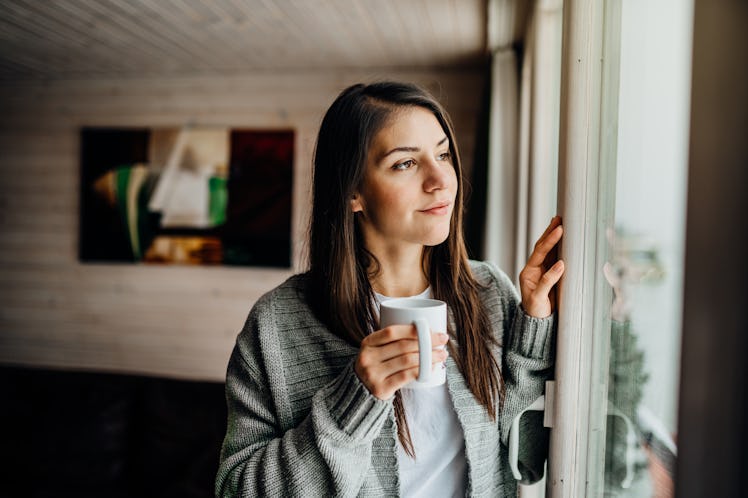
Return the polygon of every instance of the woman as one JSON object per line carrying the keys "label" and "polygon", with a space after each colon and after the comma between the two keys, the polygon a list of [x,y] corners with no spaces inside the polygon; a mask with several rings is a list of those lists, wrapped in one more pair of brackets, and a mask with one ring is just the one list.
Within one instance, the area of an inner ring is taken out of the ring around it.
{"label": "woman", "polygon": [[[227,372],[228,427],[216,483],[217,496],[515,496],[516,484],[508,470],[506,443],[511,418],[542,394],[544,381],[551,373],[553,340],[552,289],[564,271],[560,260],[549,269],[545,265],[561,235],[560,219],[554,218],[521,273],[521,305],[509,278],[489,264],[468,261],[462,236],[463,182],[456,142],[448,115],[432,97],[414,85],[396,83],[356,84],[342,92],[327,112],[320,127],[315,154],[314,195],[310,240],[310,272],[293,277],[260,299],[252,309],[232,355]],[[414,390],[405,397],[400,389],[418,376],[417,336],[413,326],[392,326],[378,331],[378,303],[385,298],[420,295],[446,301],[450,316],[449,331],[433,331],[433,362],[446,362],[447,384],[438,388]],[[519,465],[529,481],[540,475],[547,441],[542,425],[523,421],[523,450]],[[447,344],[448,353],[437,347]]]}

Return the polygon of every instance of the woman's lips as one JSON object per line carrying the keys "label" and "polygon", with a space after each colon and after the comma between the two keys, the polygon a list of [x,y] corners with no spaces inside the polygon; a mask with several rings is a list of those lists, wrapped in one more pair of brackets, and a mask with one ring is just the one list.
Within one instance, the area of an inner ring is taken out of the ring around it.
{"label": "woman's lips", "polygon": [[443,215],[448,214],[451,203],[447,202],[441,202],[433,205],[425,209],[420,211],[425,214],[436,215]]}

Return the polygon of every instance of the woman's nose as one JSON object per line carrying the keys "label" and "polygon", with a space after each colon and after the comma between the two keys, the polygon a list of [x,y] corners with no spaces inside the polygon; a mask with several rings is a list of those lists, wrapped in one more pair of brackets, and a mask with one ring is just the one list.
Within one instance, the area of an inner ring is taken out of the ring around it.
{"label": "woman's nose", "polygon": [[449,183],[451,165],[439,162],[433,159],[429,160],[425,169],[426,173],[424,180],[424,190],[427,192],[443,189],[447,187]]}

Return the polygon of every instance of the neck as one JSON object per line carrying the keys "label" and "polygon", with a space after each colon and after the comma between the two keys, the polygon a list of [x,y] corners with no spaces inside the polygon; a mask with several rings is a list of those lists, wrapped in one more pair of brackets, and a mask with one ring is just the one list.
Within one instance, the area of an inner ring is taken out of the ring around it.
{"label": "neck", "polygon": [[380,272],[371,279],[371,284],[374,291],[389,297],[406,297],[420,294],[428,287],[429,283],[422,267],[423,247],[419,246],[404,250],[372,251],[380,265]]}

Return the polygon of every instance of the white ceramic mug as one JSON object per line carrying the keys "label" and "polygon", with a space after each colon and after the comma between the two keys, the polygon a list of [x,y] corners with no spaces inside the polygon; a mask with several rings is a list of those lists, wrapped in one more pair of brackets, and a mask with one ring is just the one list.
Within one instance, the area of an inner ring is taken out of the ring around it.
{"label": "white ceramic mug", "polygon": [[391,325],[415,325],[418,334],[419,352],[419,374],[418,379],[408,384],[403,388],[418,388],[439,386],[446,382],[446,367],[444,363],[437,364],[431,367],[432,351],[431,332],[447,333],[447,307],[445,302],[433,299],[417,298],[396,298],[383,301],[380,306],[380,327],[384,328]]}

